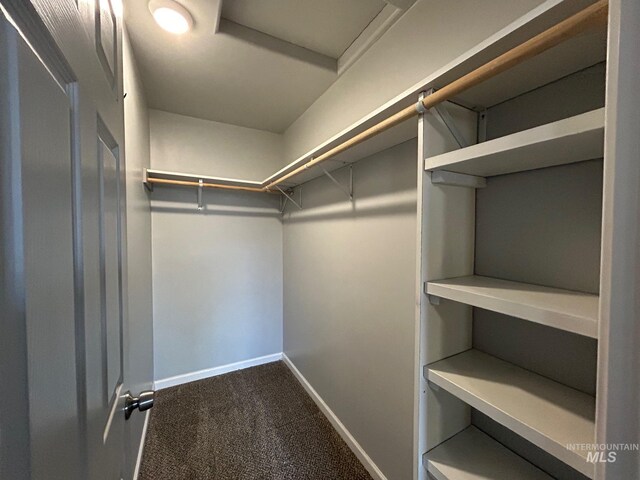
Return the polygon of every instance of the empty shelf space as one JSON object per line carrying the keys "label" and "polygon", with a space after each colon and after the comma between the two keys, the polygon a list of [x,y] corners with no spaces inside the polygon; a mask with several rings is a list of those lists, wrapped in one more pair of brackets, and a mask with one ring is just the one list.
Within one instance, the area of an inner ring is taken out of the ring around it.
{"label": "empty shelf space", "polygon": [[604,119],[604,109],[599,109],[572,117],[499,138],[424,159],[426,171],[442,170],[484,177],[499,175],[572,163],[603,157]]}
{"label": "empty shelf space", "polygon": [[551,480],[551,477],[475,427],[471,426],[424,454],[423,465],[432,476],[437,480]]}
{"label": "empty shelf space", "polygon": [[434,363],[425,367],[425,378],[516,433],[587,476],[593,477],[593,464],[587,463],[585,450],[571,450],[567,446],[571,444],[593,444],[594,437],[595,398],[591,396],[477,350],[470,350]]}
{"label": "empty shelf space", "polygon": [[474,275],[428,282],[426,290],[428,294],[519,318],[597,339],[599,297],[595,295],[553,288]]}

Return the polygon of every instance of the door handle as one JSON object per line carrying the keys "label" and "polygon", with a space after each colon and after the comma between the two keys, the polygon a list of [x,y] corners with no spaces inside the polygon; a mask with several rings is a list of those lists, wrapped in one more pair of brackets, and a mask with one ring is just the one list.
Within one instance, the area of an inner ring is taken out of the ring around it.
{"label": "door handle", "polygon": [[154,391],[144,391],[140,393],[138,397],[133,397],[129,390],[124,394],[125,400],[124,411],[125,415],[125,419],[129,419],[133,411],[137,409],[141,412],[149,409],[153,406],[155,393]]}

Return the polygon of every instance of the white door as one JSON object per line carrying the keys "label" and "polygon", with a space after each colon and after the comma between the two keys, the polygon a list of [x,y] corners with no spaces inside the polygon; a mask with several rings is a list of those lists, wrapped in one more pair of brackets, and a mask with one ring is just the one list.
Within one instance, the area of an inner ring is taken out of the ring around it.
{"label": "white door", "polygon": [[124,281],[126,270],[126,228],[124,188],[121,36],[120,13],[114,0],[0,0],[0,225],[2,230],[1,272],[0,367],[2,390],[0,397],[0,479],[62,479],[117,480],[129,476],[125,469],[124,361],[123,348],[126,332],[126,317]]}

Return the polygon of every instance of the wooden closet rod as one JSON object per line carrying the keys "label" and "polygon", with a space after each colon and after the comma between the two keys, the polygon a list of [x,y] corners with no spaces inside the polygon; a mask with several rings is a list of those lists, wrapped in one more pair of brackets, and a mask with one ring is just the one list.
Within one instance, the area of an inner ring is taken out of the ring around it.
{"label": "wooden closet rod", "polygon": [[480,83],[577,35],[602,24],[606,24],[608,16],[608,0],[599,0],[597,2],[501,55],[496,58],[429,95],[414,105],[409,106],[331,149],[290,172],[276,179],[264,187],[266,191],[307,169],[324,161],[396,125],[405,121],[423,111],[431,108]]}
{"label": "wooden closet rod", "polygon": [[[212,188],[247,191],[254,192],[281,193],[274,191],[267,191],[266,189],[259,187],[248,187],[211,183],[203,182],[202,186],[208,188]],[[186,186],[191,186],[200,187],[200,182],[154,178],[147,178],[146,182],[152,184],[164,184]]]}

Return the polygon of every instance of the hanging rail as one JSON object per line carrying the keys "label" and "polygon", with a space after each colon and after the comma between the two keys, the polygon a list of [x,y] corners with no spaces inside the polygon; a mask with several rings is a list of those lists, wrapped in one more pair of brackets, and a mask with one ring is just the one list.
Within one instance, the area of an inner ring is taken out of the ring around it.
{"label": "hanging rail", "polygon": [[[234,190],[238,190],[254,192],[271,193],[278,193],[280,192],[269,191],[260,187],[247,187],[231,185],[206,182],[202,182],[202,187]],[[163,184],[185,186],[194,186],[199,187],[201,182],[192,181],[174,180],[149,177],[145,181],[150,184]]]}
{"label": "hanging rail", "polygon": [[[448,100],[465,91],[565,41],[594,27],[606,24],[608,16],[608,0],[599,0],[588,7],[528,40],[425,97],[416,103],[405,108],[300,166],[260,187],[248,187],[211,183],[204,183],[203,187],[259,192],[280,193],[274,188],[294,176],[339,154],[415,116],[423,113],[437,105]],[[199,182],[193,182],[153,178],[148,178],[147,182],[177,185],[199,186]]]}

